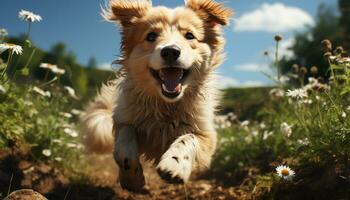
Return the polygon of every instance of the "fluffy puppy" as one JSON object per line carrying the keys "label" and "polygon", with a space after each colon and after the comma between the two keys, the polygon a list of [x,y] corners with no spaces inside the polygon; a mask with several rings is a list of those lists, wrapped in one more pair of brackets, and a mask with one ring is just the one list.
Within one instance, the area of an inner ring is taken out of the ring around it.
{"label": "fluffy puppy", "polygon": [[115,159],[120,168],[119,179],[122,187],[134,191],[140,191],[145,183],[144,177],[139,159],[141,155],[154,162],[161,177],[171,182],[179,183],[188,181],[192,171],[196,168],[208,167],[215,149],[217,140],[213,122],[214,114],[220,96],[215,84],[214,71],[223,60],[223,51],[224,40],[220,29],[229,22],[232,11],[222,4],[209,0],[185,0],[185,6],[172,9],[160,6],[152,7],[151,1],[141,0],[111,0],[103,13],[104,18],[118,24],[121,30],[121,58],[118,62],[124,70],[124,75],[111,83],[102,86],[100,93],[89,105],[83,118],[83,124],[85,128],[87,149],[93,152],[102,153],[108,153],[113,152]]}

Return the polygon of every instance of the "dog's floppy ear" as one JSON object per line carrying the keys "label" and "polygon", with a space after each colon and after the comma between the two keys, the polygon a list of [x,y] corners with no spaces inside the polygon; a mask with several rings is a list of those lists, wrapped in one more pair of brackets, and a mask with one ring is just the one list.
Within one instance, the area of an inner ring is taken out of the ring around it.
{"label": "dog's floppy ear", "polygon": [[106,20],[110,21],[114,21],[118,22],[121,26],[125,27],[133,23],[133,20],[139,18],[143,17],[152,6],[151,0],[109,0],[109,2],[107,6],[106,5],[107,8],[102,10],[102,15]]}
{"label": "dog's floppy ear", "polygon": [[214,26],[219,24],[220,25],[228,25],[230,21],[231,16],[233,15],[233,11],[230,9],[226,7],[221,3],[216,2],[212,0],[185,0],[186,7],[187,7],[195,11],[201,18],[205,19],[206,22]]}

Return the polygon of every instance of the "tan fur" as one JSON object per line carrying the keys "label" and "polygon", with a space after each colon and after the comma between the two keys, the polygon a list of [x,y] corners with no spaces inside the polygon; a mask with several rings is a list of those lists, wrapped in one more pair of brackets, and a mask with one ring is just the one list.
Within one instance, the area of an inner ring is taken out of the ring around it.
{"label": "tan fur", "polygon": [[[177,8],[171,10],[164,7],[152,7],[150,1],[111,0],[103,14],[107,20],[117,21],[121,27],[122,42],[121,47],[122,58],[118,61],[126,72],[125,76],[119,79],[113,85],[103,86],[101,92],[87,109],[87,113],[83,121],[87,136],[87,147],[91,150],[104,153],[113,150],[112,125],[118,140],[118,132],[124,127],[131,127],[137,140],[139,155],[144,155],[147,159],[152,160],[157,164],[161,161],[163,155],[177,138],[187,134],[194,135],[199,145],[195,152],[194,165],[200,168],[209,166],[216,146],[216,132],[213,124],[214,114],[220,98],[220,92],[216,89],[214,69],[222,62],[224,56],[222,52],[224,41],[221,32],[221,25],[228,24],[232,12],[221,4],[208,0],[187,0],[186,6]],[[160,93],[159,85],[149,71],[150,64],[155,68],[159,68],[157,60],[154,56],[159,46],[175,41],[184,51],[183,63],[186,68],[186,63],[191,63],[191,66],[187,66],[191,73],[183,87],[183,94],[175,101],[167,101]],[[133,152],[128,150],[128,142],[134,142],[130,140],[126,142],[117,141],[119,145],[126,145],[115,152],[116,160],[123,161],[124,151]],[[146,42],[144,39],[149,31],[160,33],[155,43]],[[196,40],[187,40],[182,36],[189,31],[195,35]],[[138,158],[132,162],[138,163]]]}

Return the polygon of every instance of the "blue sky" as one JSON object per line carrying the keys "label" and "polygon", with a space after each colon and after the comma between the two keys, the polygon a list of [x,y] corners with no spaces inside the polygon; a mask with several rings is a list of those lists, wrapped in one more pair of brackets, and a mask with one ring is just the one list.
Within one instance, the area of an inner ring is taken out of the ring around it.
{"label": "blue sky", "polygon": [[[273,36],[277,33],[281,34],[284,39],[281,45],[283,55],[292,56],[286,49],[293,41],[293,36],[296,31],[302,31],[305,26],[314,24],[318,5],[324,3],[336,6],[337,0],[310,0],[306,1],[296,0],[225,0],[225,4],[234,9],[236,14],[230,26],[225,29],[227,59],[218,71],[222,76],[220,82],[222,86],[253,86],[270,84],[271,82],[261,71],[272,73],[268,66],[271,60],[262,53],[267,50],[273,53]],[[85,65],[92,56],[96,58],[101,67],[106,68],[118,56],[120,39],[117,27],[101,19],[100,14],[100,5],[104,5],[105,0],[2,0],[0,16],[0,28],[6,28],[11,36],[17,36],[26,31],[26,23],[18,19],[18,12],[22,9],[31,11],[42,16],[43,21],[34,24],[31,35],[36,45],[47,50],[55,43],[61,41],[67,44],[68,48],[76,54],[79,62]],[[171,7],[183,5],[183,0],[153,0],[153,5],[163,5]]]}

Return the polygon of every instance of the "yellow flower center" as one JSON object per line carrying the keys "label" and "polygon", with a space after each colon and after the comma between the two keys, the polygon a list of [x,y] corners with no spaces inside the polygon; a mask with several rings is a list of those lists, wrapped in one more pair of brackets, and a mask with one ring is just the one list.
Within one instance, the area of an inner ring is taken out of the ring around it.
{"label": "yellow flower center", "polygon": [[284,176],[288,176],[290,173],[288,169],[283,169],[281,172],[282,175]]}

